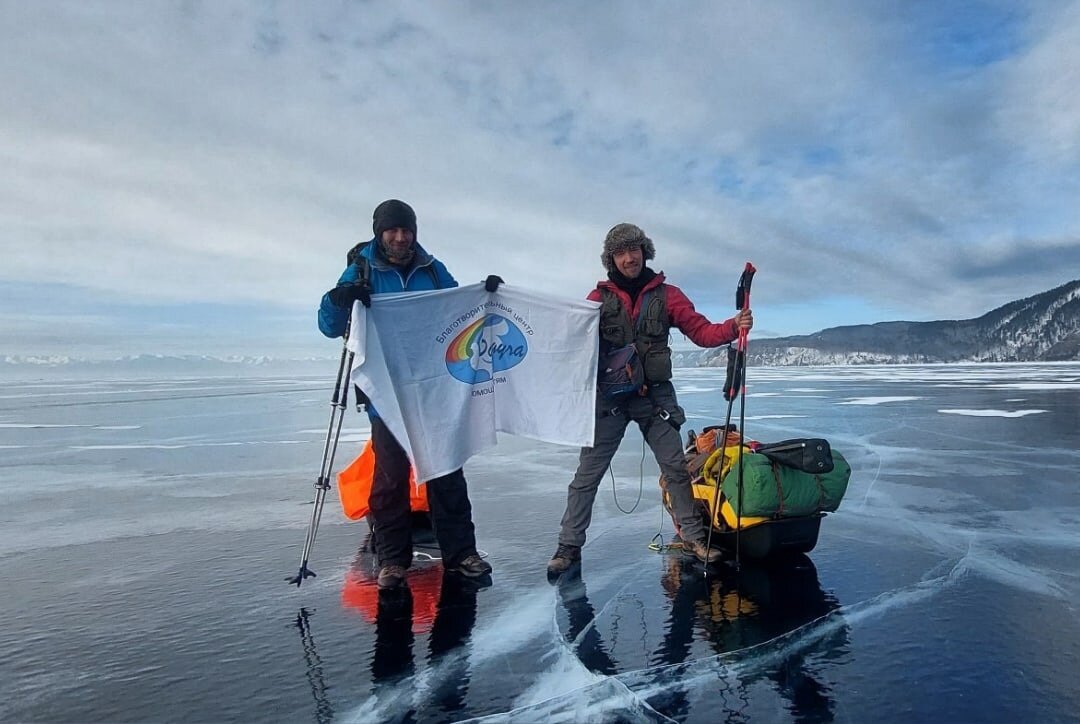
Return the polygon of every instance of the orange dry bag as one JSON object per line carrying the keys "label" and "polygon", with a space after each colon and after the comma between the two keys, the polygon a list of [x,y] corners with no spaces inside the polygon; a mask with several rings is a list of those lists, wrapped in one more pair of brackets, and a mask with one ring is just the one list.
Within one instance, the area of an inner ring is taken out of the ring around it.
{"label": "orange dry bag", "polygon": [[[338,475],[338,490],[344,514],[349,519],[356,520],[365,517],[369,511],[369,501],[375,469],[375,454],[370,438],[361,453],[353,462]],[[410,491],[410,511],[429,512],[426,487],[421,487],[417,484],[414,470],[410,469],[409,481]]]}

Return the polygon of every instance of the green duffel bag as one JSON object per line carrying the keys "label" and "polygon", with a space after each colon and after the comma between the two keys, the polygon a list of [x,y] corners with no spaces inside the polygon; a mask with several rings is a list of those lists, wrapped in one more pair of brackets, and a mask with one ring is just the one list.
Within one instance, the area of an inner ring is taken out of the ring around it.
{"label": "green duffel bag", "polygon": [[828,473],[809,473],[775,463],[763,454],[747,453],[742,456],[743,480],[742,509],[739,513],[738,485],[740,466],[737,460],[722,482],[722,493],[733,509],[743,517],[795,517],[835,511],[846,491],[851,472],[850,466],[841,454],[833,449],[834,468]]}

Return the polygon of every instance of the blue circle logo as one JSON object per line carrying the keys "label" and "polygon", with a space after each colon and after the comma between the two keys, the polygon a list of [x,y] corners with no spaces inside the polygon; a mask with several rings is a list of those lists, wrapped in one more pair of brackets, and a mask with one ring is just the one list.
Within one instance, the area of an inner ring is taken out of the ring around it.
{"label": "blue circle logo", "polygon": [[510,369],[522,362],[527,354],[528,346],[525,336],[511,320],[496,314],[488,314],[481,319],[471,324],[450,342],[445,355],[447,369],[454,378],[466,384],[476,384],[492,381],[496,374]]}

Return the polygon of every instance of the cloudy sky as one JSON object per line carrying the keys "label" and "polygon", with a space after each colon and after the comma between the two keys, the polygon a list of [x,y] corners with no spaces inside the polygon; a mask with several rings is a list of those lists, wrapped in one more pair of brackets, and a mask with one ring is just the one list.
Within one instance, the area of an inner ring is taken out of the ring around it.
{"label": "cloudy sky", "polygon": [[318,299],[340,274],[348,247],[371,236],[371,210],[386,197],[404,198],[418,210],[420,239],[465,284],[497,272],[509,283],[572,297],[582,297],[602,274],[598,255],[606,229],[625,220],[643,226],[658,247],[655,264],[711,318],[730,316],[737,277],[748,259],[759,268],[753,294],[758,334],[795,334],[843,324],[970,317],[1080,276],[1080,2],[519,2],[0,1],[0,354],[63,354],[96,357],[144,352],[324,356],[338,349],[314,327]]}

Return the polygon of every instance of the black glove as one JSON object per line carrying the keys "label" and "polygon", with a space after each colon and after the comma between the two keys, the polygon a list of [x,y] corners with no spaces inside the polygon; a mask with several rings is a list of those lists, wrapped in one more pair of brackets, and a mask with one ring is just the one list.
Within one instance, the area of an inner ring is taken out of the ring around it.
{"label": "black glove", "polygon": [[496,292],[500,284],[504,283],[504,280],[500,277],[496,275],[489,275],[484,282],[486,292],[491,293]]}
{"label": "black glove", "polygon": [[351,309],[354,302],[358,300],[366,307],[370,307],[371,303],[371,291],[370,286],[361,282],[343,284],[338,286],[328,292],[330,300],[334,305],[342,308]]}

